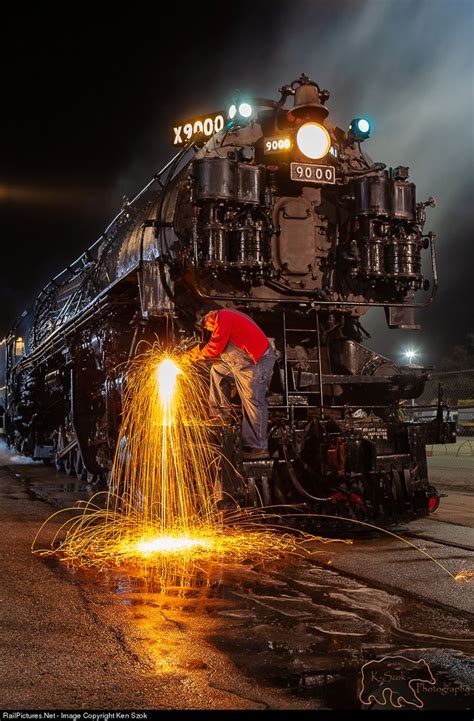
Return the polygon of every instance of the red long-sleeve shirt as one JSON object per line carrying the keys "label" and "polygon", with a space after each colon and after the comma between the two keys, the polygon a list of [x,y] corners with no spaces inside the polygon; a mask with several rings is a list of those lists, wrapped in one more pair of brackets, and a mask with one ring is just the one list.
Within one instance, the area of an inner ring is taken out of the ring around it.
{"label": "red long-sleeve shirt", "polygon": [[218,310],[216,317],[216,323],[210,340],[202,349],[202,353],[206,359],[216,358],[222,353],[229,342],[249,355],[256,364],[269,347],[268,338],[253,320],[245,314],[234,310]]}

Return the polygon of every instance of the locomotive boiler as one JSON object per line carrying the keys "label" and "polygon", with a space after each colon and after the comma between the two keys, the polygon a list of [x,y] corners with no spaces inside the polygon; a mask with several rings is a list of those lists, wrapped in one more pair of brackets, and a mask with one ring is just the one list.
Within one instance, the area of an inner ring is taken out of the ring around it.
{"label": "locomotive boiler", "polygon": [[[108,477],[120,427],[122,393],[127,377],[127,365],[145,338],[173,345],[193,336],[196,317],[203,307],[239,309],[252,316],[270,339],[278,356],[269,390],[269,460],[246,461],[242,456],[239,422],[218,431],[224,459],[221,467],[222,495],[244,506],[291,505],[313,514],[355,518],[385,524],[424,515],[438,506],[438,494],[428,480],[425,445],[454,441],[454,426],[440,398],[435,419],[425,423],[407,419],[402,402],[419,396],[429,375],[422,366],[401,366],[364,346],[361,319],[372,307],[384,307],[389,328],[416,328],[414,311],[433,302],[437,281],[434,233],[424,231],[426,202],[419,202],[407,166],[392,168],[370,159],[361,148],[371,131],[368,119],[354,118],[346,131],[332,124],[326,104],[330,94],[305,75],[280,89],[278,100],[236,98],[226,111],[178,124],[173,128],[174,157],[131,202],[127,202],[99,240],[41,291],[32,309],[20,318],[6,342],[5,426],[8,442],[18,450],[92,484]],[[422,255],[432,260],[429,280],[423,276]]]}

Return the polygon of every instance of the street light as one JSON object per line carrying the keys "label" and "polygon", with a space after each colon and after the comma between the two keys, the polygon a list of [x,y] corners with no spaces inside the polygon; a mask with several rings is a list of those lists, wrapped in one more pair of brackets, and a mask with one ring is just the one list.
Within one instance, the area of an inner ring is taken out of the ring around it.
{"label": "street light", "polygon": [[[409,365],[411,365],[415,360],[418,354],[417,350],[412,349],[408,349],[404,351],[404,355],[407,360]],[[411,404],[412,410],[415,406],[415,402],[414,398],[411,398]]]}

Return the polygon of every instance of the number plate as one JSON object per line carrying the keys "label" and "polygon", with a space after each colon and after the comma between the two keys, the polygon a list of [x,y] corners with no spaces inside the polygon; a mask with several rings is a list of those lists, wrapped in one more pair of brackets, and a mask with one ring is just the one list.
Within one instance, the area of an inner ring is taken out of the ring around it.
{"label": "number plate", "polygon": [[335,167],[331,166],[292,162],[290,165],[290,176],[291,180],[324,184],[335,184]]}

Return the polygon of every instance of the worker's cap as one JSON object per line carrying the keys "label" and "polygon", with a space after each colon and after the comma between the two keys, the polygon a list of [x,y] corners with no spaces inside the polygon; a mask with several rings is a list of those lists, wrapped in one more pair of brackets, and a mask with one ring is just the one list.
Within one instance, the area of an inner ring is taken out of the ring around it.
{"label": "worker's cap", "polygon": [[214,305],[204,305],[197,314],[197,319],[195,323],[195,327],[199,330],[202,330],[205,318],[210,312],[215,312],[220,309]]}

